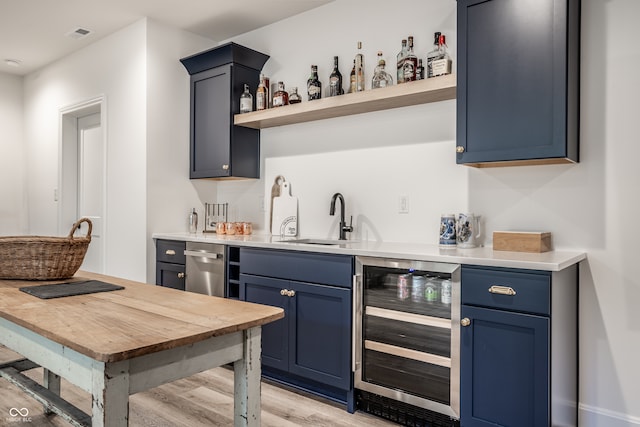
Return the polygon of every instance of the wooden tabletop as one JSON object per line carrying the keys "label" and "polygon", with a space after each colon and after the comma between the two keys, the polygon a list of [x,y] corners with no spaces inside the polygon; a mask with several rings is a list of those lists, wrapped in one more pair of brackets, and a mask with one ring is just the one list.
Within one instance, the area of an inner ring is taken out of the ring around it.
{"label": "wooden tabletop", "polygon": [[[78,272],[73,279],[49,282],[10,280],[0,280],[0,317],[4,318],[94,359],[105,362],[115,362],[166,349],[173,348],[268,323],[284,317],[284,311],[279,308],[187,292],[86,272]],[[49,299],[40,299],[20,291],[19,287],[84,280],[97,280],[122,286],[123,290]]]}

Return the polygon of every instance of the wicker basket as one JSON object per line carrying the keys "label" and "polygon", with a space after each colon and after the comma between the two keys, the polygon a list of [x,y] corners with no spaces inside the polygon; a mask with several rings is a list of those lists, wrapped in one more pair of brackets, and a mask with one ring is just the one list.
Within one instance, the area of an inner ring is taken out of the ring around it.
{"label": "wicker basket", "polygon": [[[0,279],[47,280],[65,279],[73,276],[82,263],[91,240],[92,222],[86,218],[81,218],[73,226],[67,237],[21,236],[12,236],[0,237]],[[87,222],[88,230],[86,237],[73,237],[82,222]]]}

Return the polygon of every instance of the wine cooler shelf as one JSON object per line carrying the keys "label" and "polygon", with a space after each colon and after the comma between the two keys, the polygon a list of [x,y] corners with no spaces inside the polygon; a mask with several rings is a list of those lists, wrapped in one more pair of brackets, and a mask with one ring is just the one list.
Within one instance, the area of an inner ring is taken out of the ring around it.
{"label": "wine cooler shelf", "polygon": [[429,79],[414,81],[387,87],[314,100],[270,109],[235,115],[233,124],[249,128],[260,129],[364,113],[454,99],[456,98],[456,77],[454,73]]}

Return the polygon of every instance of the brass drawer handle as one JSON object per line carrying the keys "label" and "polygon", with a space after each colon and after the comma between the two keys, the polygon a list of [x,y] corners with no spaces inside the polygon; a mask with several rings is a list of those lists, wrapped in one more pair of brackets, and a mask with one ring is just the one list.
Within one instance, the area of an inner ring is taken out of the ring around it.
{"label": "brass drawer handle", "polygon": [[487,290],[491,293],[496,294],[513,296],[516,295],[516,292],[513,288],[505,286],[493,285]]}
{"label": "brass drawer handle", "polygon": [[470,326],[471,322],[469,318],[462,318],[460,322],[461,326],[466,327]]}
{"label": "brass drawer handle", "polygon": [[165,255],[172,256],[173,256],[177,253],[174,252],[176,251],[172,249],[168,249],[165,251]]}
{"label": "brass drawer handle", "polygon": [[290,292],[286,289],[282,289],[281,288],[280,293],[283,296],[287,296],[287,293]]}
{"label": "brass drawer handle", "polygon": [[185,278],[185,273],[183,272],[179,272],[177,275],[178,278],[181,279]]}

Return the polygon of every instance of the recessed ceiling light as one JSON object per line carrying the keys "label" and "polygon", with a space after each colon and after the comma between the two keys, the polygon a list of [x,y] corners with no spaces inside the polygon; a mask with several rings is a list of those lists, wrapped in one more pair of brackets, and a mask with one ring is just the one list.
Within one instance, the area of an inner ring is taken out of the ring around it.
{"label": "recessed ceiling light", "polygon": [[66,33],[66,36],[75,39],[79,39],[88,36],[92,31],[88,29],[79,27],[78,27]]}
{"label": "recessed ceiling light", "polygon": [[4,61],[6,65],[13,67],[18,67],[21,65],[21,61],[20,60],[12,59],[5,59]]}

